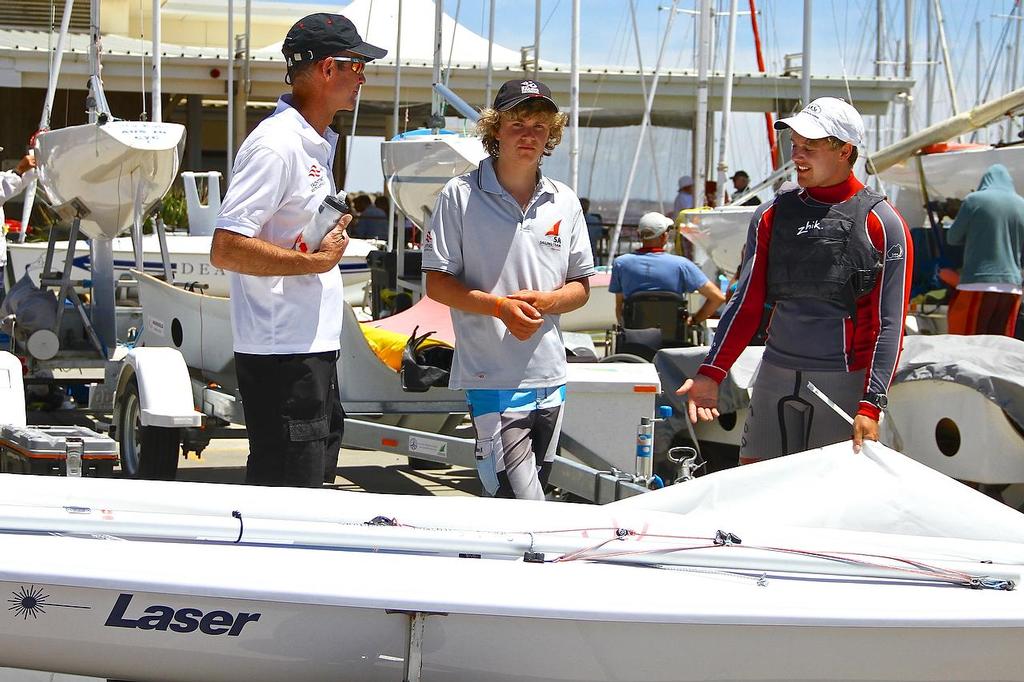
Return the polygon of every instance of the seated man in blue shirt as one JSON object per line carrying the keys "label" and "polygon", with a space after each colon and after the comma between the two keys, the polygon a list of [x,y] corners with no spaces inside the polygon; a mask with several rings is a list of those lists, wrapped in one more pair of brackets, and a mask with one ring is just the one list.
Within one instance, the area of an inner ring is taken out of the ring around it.
{"label": "seated man in blue shirt", "polygon": [[688,258],[665,252],[669,229],[674,221],[661,214],[652,212],[641,216],[638,227],[638,234],[642,242],[642,248],[633,253],[620,256],[613,262],[609,291],[616,295],[616,318],[621,325],[624,299],[638,292],[667,291],[684,295],[691,292],[697,292],[706,298],[705,304],[688,321],[689,325],[700,324],[713,314],[725,300],[725,296],[716,284],[712,283],[702,271]]}

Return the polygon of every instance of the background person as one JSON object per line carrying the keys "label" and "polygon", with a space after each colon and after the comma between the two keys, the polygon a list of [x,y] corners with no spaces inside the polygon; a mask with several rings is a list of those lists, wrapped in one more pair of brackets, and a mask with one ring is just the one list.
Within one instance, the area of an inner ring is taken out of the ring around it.
{"label": "background person", "polygon": [[683,295],[693,292],[700,293],[706,300],[702,307],[686,321],[690,325],[700,324],[710,317],[726,299],[723,292],[691,261],[687,258],[666,252],[665,248],[673,221],[662,214],[651,212],[641,216],[638,226],[638,235],[642,241],[642,247],[635,252],[617,257],[613,263],[608,292],[615,293],[615,310],[617,322],[622,325],[622,312],[625,299],[638,292],[665,291]]}
{"label": "background person", "polygon": [[476,432],[477,471],[487,495],[542,500],[561,429],[567,365],[558,316],[583,306],[589,297],[589,277],[595,272],[581,203],[570,187],[542,175],[540,161],[558,145],[568,117],[556,107],[548,87],[535,80],[511,80],[501,85],[492,107],[483,111],[476,128],[489,155],[472,172],[449,181],[440,193],[422,250],[428,296],[450,307],[457,341],[449,386],[465,389]]}
{"label": "background person", "polygon": [[386,241],[387,237],[388,219],[386,211],[376,205],[367,194],[359,194],[353,200],[353,207],[358,214],[354,219],[351,231],[353,236],[363,239],[375,239]]}
{"label": "background person", "polygon": [[953,334],[993,334],[1013,337],[1021,304],[1022,282],[1022,253],[1024,249],[1024,199],[1016,193],[1013,180],[1004,164],[994,164],[985,172],[976,191],[967,196],[946,235],[948,244],[964,246],[964,262],[956,292],[948,310],[948,333]]}
{"label": "background person", "polygon": [[605,231],[602,218],[600,214],[590,212],[590,201],[586,198],[581,198],[580,200],[590,242],[593,261],[595,265],[599,264],[599,250]]}
{"label": "background person", "polygon": [[865,440],[877,440],[879,418],[900,352],[912,272],[909,230],[901,216],[882,196],[864,187],[851,172],[865,135],[861,115],[843,99],[817,98],[795,116],[775,122],[776,129],[790,128],[799,190],[782,193],[756,210],[750,224],[738,289],[722,315],[711,347],[696,377],[686,380],[676,393],[689,395],[688,410],[692,422],[717,418],[718,385],[760,327],[766,301],[774,304],[764,353],[754,386],[740,450],[741,464],[843,441],[851,436],[851,426],[811,394],[805,385],[810,380],[849,414],[856,414],[852,431],[855,452]]}
{"label": "background person", "polygon": [[[746,192],[749,186],[750,180],[748,173],[743,170],[738,170],[731,179],[735,192],[735,196],[741,195]],[[755,206],[760,205],[761,201],[757,195],[754,195],[739,204],[746,206]]]}
{"label": "background person", "polygon": [[673,204],[673,213],[671,217],[676,218],[680,211],[694,208],[693,183],[693,178],[688,175],[682,175],[678,181],[678,191]]}
{"label": "background person", "polygon": [[279,99],[275,112],[257,126],[238,149],[232,182],[221,206],[211,247],[211,264],[230,271],[232,329],[236,368],[250,446],[245,482],[254,484],[320,487],[326,478],[333,482],[344,422],[337,386],[337,365],[344,301],[342,280],[338,264],[349,240],[345,230],[352,217],[344,215],[313,254],[291,249],[302,229],[313,220],[324,197],[335,194],[332,167],[339,135],[328,126],[339,110],[353,110],[362,83],[364,63],[384,56],[386,51],[364,42],[351,22],[342,15],[318,13],[302,18],[289,30],[282,47],[292,91]]}

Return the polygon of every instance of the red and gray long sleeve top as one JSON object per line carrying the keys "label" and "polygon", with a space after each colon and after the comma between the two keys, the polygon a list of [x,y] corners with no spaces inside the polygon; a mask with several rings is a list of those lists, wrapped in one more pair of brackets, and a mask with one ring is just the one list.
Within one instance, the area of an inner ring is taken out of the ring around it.
{"label": "red and gray long sleeve top", "polygon": [[[831,371],[858,371],[866,368],[864,394],[886,394],[894,374],[901,348],[912,273],[912,250],[909,231],[902,217],[887,201],[881,201],[869,212],[865,225],[870,241],[883,255],[883,268],[878,282],[870,292],[857,300],[855,319],[851,319],[850,310],[842,305],[824,300],[803,298],[777,301],[771,313],[764,359],[780,367],[798,370]],[[768,252],[773,229],[787,229],[786,225],[774,226],[774,201],[758,207],[750,223],[743,266],[736,293],[723,313],[712,344],[699,373],[720,383],[760,326],[767,297]],[[810,207],[846,201],[864,187],[852,174],[845,182],[827,187],[801,189],[798,197]],[[879,409],[872,403],[862,399],[857,414],[879,419]]]}

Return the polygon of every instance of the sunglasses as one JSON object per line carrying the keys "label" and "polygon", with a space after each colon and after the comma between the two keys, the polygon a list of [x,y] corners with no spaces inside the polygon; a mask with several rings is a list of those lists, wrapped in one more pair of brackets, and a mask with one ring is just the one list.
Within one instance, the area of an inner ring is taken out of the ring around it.
{"label": "sunglasses", "polygon": [[357,74],[363,74],[367,60],[355,57],[340,57],[336,56],[331,58],[336,62],[343,62],[348,63],[352,71]]}

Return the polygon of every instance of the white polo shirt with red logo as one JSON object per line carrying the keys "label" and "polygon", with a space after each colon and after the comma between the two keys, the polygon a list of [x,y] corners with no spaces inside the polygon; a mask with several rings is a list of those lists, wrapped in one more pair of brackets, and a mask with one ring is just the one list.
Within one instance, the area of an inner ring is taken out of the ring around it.
{"label": "white polo shirt with red logo", "polygon": [[[279,99],[275,112],[259,124],[240,146],[234,163],[233,177],[216,222],[216,227],[266,241],[289,250],[303,229],[313,219],[324,197],[335,192],[332,169],[338,135],[328,127],[322,134],[313,129],[303,116],[291,106],[289,94]],[[317,353],[339,349],[344,300],[341,273],[337,267],[326,273],[288,276],[257,276],[229,273],[234,351],[242,353],[263,354]]]}
{"label": "white polo shirt with red logo", "polygon": [[[552,292],[572,280],[583,279],[595,274],[588,232],[578,197],[568,186],[541,175],[526,212],[498,182],[491,157],[486,159],[472,172],[449,181],[440,194],[423,247],[422,269],[448,273],[455,276],[469,288],[504,296],[523,289]],[[565,382],[567,368],[558,315],[545,315],[543,327],[527,341],[518,341],[496,317],[451,310],[456,337],[456,346],[450,385],[454,388],[481,389],[550,388]]]}

